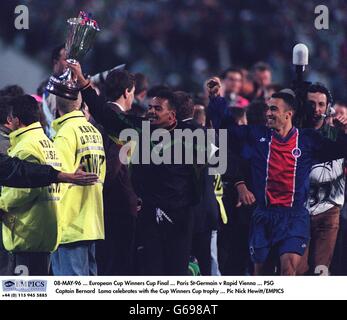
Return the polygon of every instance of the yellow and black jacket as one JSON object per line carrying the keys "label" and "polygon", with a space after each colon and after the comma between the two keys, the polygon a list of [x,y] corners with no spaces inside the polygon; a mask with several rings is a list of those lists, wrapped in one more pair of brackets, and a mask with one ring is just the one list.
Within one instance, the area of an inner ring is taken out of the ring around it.
{"label": "yellow and black jacket", "polygon": [[[2,230],[3,234],[3,243],[6,250],[17,252],[50,252],[55,250],[59,244],[61,235],[60,228],[61,224],[60,221],[61,213],[60,202],[63,191],[63,186],[59,184],[54,184],[42,188],[20,189],[7,187],[3,187],[0,199],[0,209],[8,213],[4,214]],[[10,134],[10,138],[11,146],[9,150],[10,156],[36,163],[47,164],[61,171],[61,163],[58,155],[52,143],[45,134],[39,122],[36,122],[24,128],[18,129]]]}
{"label": "yellow and black jacket", "polygon": [[52,125],[56,133],[54,140],[54,144],[58,151],[63,164],[63,170],[69,172],[75,172],[81,165],[85,171],[99,175],[99,182],[95,185],[84,187],[73,185],[69,186],[62,200],[63,214],[63,227],[61,244],[80,241],[104,239],[104,226],[103,203],[102,193],[106,170],[106,162],[102,137],[99,131],[91,124],[86,119],[81,111],[73,111],[55,120]]}

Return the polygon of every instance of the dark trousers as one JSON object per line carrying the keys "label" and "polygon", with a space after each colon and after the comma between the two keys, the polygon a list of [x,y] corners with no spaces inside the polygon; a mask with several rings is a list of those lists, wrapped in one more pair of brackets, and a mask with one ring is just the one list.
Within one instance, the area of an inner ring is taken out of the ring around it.
{"label": "dark trousers", "polygon": [[5,250],[2,239],[2,225],[0,222],[0,276],[10,275],[27,276],[44,276],[49,274],[49,261],[50,253],[21,252],[11,253]]}
{"label": "dark trousers", "polygon": [[153,208],[144,208],[140,215],[139,226],[142,234],[143,254],[143,271],[145,275],[174,275],[179,276],[188,274],[188,267],[192,241],[194,222],[193,212],[191,206],[171,211],[165,211],[166,215],[172,220],[172,223],[165,218],[158,223],[156,217],[156,210]]}
{"label": "dark trousers", "polygon": [[222,275],[243,275],[251,273],[251,263],[249,249],[249,233],[251,216],[254,210],[253,206],[248,207],[244,206],[238,208],[233,208],[231,213],[229,215],[229,220],[228,224],[222,226],[218,233],[218,253],[219,267]]}
{"label": "dark trousers", "polygon": [[0,254],[0,275],[5,275],[28,276],[45,276],[49,275],[49,258],[50,254],[48,253],[21,252],[15,253],[3,252],[3,250]]}
{"label": "dark trousers", "polygon": [[107,276],[112,275],[133,275],[134,271],[133,264],[135,249],[135,229],[136,218],[128,212],[113,212],[113,215],[107,214],[113,218],[106,219],[106,213],[105,216],[105,240],[98,241],[96,245],[96,257],[98,268],[98,275],[103,275]]}
{"label": "dark trousers", "polygon": [[0,276],[13,275],[13,272],[12,268],[13,264],[13,257],[10,253],[6,251],[3,245],[2,236],[2,224],[0,221]]}
{"label": "dark trousers", "polygon": [[13,275],[13,273],[11,269],[11,264],[14,262],[10,261],[13,259],[9,253],[7,251],[3,250],[0,247],[0,276]]}
{"label": "dark trousers", "polygon": [[25,275],[32,276],[45,276],[49,275],[49,265],[50,253],[46,253],[22,252],[17,253],[10,254],[12,255],[11,262],[11,270],[13,270],[13,274],[20,276],[20,275],[25,276]]}
{"label": "dark trousers", "polygon": [[201,232],[194,234],[193,239],[192,251],[192,255],[198,260],[198,262],[200,269],[201,275],[206,276],[210,276],[211,274],[211,238],[212,232],[210,229],[209,231]]}

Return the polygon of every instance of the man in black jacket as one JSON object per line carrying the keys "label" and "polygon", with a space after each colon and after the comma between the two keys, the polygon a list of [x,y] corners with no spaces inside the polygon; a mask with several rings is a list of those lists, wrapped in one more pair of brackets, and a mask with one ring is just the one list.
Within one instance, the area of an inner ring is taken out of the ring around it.
{"label": "man in black jacket", "polygon": [[[201,198],[199,203],[193,207],[194,217],[194,232],[192,246],[192,256],[196,258],[199,264],[201,275],[206,276],[211,275],[212,268],[211,265],[212,260],[211,251],[211,243],[212,231],[218,229],[219,215],[219,207],[215,193],[215,188],[214,184],[215,176],[209,175],[207,166],[203,171],[201,177],[202,186],[201,191]],[[175,91],[178,108],[176,115],[178,120],[190,125],[195,129],[204,128],[193,119],[194,105],[192,97],[187,93],[183,91]]]}
{"label": "man in black jacket", "polygon": [[[117,143],[110,138],[100,124],[94,124],[102,135],[103,139],[104,149],[106,156],[106,174],[103,191],[105,230],[105,240],[96,242],[96,256],[98,268],[98,275],[129,275],[133,274],[133,267],[135,248],[135,239],[136,221],[138,198],[133,189],[128,166],[120,162],[119,153],[123,144]],[[110,108],[120,113],[129,111],[134,100],[135,82],[134,75],[125,70],[116,70],[110,74],[105,83],[105,92]]]}
{"label": "man in black jacket", "polygon": [[[147,275],[187,275],[193,228],[193,219],[192,206],[199,201],[196,179],[195,169],[193,165],[179,164],[155,164],[152,159],[145,165],[142,158],[138,165],[132,165],[132,175],[135,191],[143,199],[143,207],[141,215],[144,245],[144,270]],[[79,64],[69,64],[79,85],[82,89],[82,96],[95,120],[101,124],[110,135],[119,136],[122,130],[131,128],[141,136],[139,140],[139,149],[144,148],[142,126],[146,125],[141,122],[145,119],[119,113],[111,108],[106,102],[103,97],[99,97],[84,77]],[[175,142],[173,138],[174,129],[187,129],[191,126],[176,120],[175,102],[173,93],[167,91],[159,94],[150,101],[147,116],[152,119],[149,128],[152,133],[154,129],[166,129],[171,138],[171,142],[167,147],[172,148]],[[147,145],[151,145],[150,140]]]}

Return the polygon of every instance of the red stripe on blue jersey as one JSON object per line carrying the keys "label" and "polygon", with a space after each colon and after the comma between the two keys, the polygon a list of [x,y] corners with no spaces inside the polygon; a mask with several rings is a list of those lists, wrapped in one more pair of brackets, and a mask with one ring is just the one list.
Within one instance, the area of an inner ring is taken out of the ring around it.
{"label": "red stripe on blue jersey", "polygon": [[286,138],[281,138],[277,133],[273,132],[269,146],[269,150],[267,166],[266,191],[266,200],[268,204],[287,207],[292,207],[294,201],[296,172],[297,164],[297,153],[301,151],[298,148],[298,136],[299,134],[297,129],[293,128],[288,134]]}

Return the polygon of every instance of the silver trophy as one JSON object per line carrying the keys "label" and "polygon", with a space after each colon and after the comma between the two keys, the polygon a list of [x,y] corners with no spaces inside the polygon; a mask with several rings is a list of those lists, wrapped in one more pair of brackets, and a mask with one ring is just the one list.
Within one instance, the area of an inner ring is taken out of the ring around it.
{"label": "silver trophy", "polygon": [[[67,20],[68,26],[68,32],[65,47],[67,54],[67,62],[71,63],[75,63],[85,56],[92,46],[94,42],[97,32],[100,31],[96,22],[89,17],[84,12],[80,12],[79,17],[75,18],[71,18]],[[49,80],[46,90],[53,94],[69,100],[77,100],[80,88],[77,85],[76,81],[72,78],[72,74],[70,68],[67,68],[64,73],[59,76],[52,75]]]}

